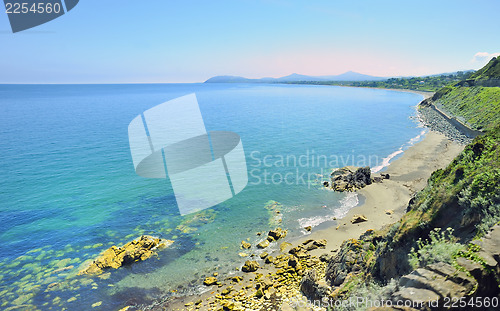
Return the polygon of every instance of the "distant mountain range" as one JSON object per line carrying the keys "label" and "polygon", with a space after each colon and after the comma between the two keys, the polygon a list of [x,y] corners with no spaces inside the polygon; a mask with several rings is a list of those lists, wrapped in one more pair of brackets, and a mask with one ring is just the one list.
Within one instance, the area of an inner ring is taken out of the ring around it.
{"label": "distant mountain range", "polygon": [[286,82],[309,81],[380,81],[388,79],[386,78],[367,75],[349,71],[340,75],[318,76],[311,76],[294,73],[290,75],[278,78],[271,78],[269,77],[257,79],[251,79],[238,76],[216,76],[209,79],[204,82],[207,83],[269,83]]}

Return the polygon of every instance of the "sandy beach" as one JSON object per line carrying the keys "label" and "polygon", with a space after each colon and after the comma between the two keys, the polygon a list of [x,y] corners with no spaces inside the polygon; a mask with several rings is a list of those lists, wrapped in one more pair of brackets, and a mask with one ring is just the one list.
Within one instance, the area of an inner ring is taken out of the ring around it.
{"label": "sandy beach", "polygon": [[[422,140],[404,152],[402,156],[392,162],[384,173],[388,173],[391,177],[380,183],[374,183],[358,191],[365,199],[364,204],[351,209],[343,219],[339,220],[339,226],[315,231],[292,244],[300,243],[307,239],[326,239],[328,243],[326,249],[314,250],[310,254],[318,255],[338,248],[344,240],[351,238],[357,238],[368,229],[377,230],[388,224],[394,223],[404,214],[409,201],[412,195],[425,187],[427,180],[434,170],[447,166],[462,150],[463,146],[451,141],[441,133],[430,131]],[[367,217],[368,221],[351,225],[350,221],[355,214],[361,214]]]}

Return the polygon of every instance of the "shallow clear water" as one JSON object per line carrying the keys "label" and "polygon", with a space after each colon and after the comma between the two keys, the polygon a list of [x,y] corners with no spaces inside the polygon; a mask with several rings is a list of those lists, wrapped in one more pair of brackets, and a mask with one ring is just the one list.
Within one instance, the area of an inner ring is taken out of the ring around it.
{"label": "shallow clear water", "polygon": [[[385,158],[402,148],[423,131],[411,117],[415,115],[415,105],[422,99],[419,95],[392,91],[324,86],[221,84],[164,84],[157,85],[0,85],[0,167],[3,177],[0,182],[0,309],[23,304],[24,308],[88,310],[97,302],[100,310],[115,310],[127,303],[141,303],[171,290],[193,290],[198,284],[186,284],[195,278],[245,261],[238,256],[240,240],[260,241],[257,232],[280,226],[289,229],[291,237],[304,234],[303,226],[315,226],[342,214],[358,203],[359,197],[325,191],[320,184],[322,175],[327,176],[331,168],[347,165],[382,165]],[[240,194],[223,203],[199,213],[180,217],[169,180],[144,179],[136,175],[131,160],[127,132],[129,122],[144,111],[168,100],[195,92],[207,130],[227,130],[240,134],[247,158],[249,184]],[[151,234],[176,241],[155,258],[113,271],[101,278],[75,275],[84,261],[94,258],[111,245],[124,243],[143,234]]]}

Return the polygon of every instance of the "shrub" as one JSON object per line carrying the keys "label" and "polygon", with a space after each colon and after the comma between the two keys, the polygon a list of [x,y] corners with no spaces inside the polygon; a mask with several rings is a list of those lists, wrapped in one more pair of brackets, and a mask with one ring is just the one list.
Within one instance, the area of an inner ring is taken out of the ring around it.
{"label": "shrub", "polygon": [[417,242],[418,249],[412,248],[409,255],[409,262],[413,269],[426,266],[433,263],[444,262],[451,264],[459,252],[465,248],[462,244],[456,243],[456,239],[453,235],[453,229],[449,228],[443,231],[439,228],[436,228],[430,232],[429,236],[430,240],[424,241],[420,238]]}

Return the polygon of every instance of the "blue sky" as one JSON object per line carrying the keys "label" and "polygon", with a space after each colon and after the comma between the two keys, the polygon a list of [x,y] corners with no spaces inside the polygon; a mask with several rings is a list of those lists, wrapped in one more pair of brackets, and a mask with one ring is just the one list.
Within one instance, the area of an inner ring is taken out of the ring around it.
{"label": "blue sky", "polygon": [[239,75],[249,77],[284,76],[295,72],[310,75],[326,75],[339,74],[349,70],[377,76],[401,76],[433,74],[468,69],[478,69],[500,50],[498,16],[500,0],[456,1],[438,0],[428,1],[335,1],[331,0],[299,1],[270,0],[192,1],[151,0],[145,1],[101,0],[82,0],[71,12],[55,20],[27,31],[11,34],[6,12],[0,12],[0,83],[94,83],[201,82],[215,75]]}

